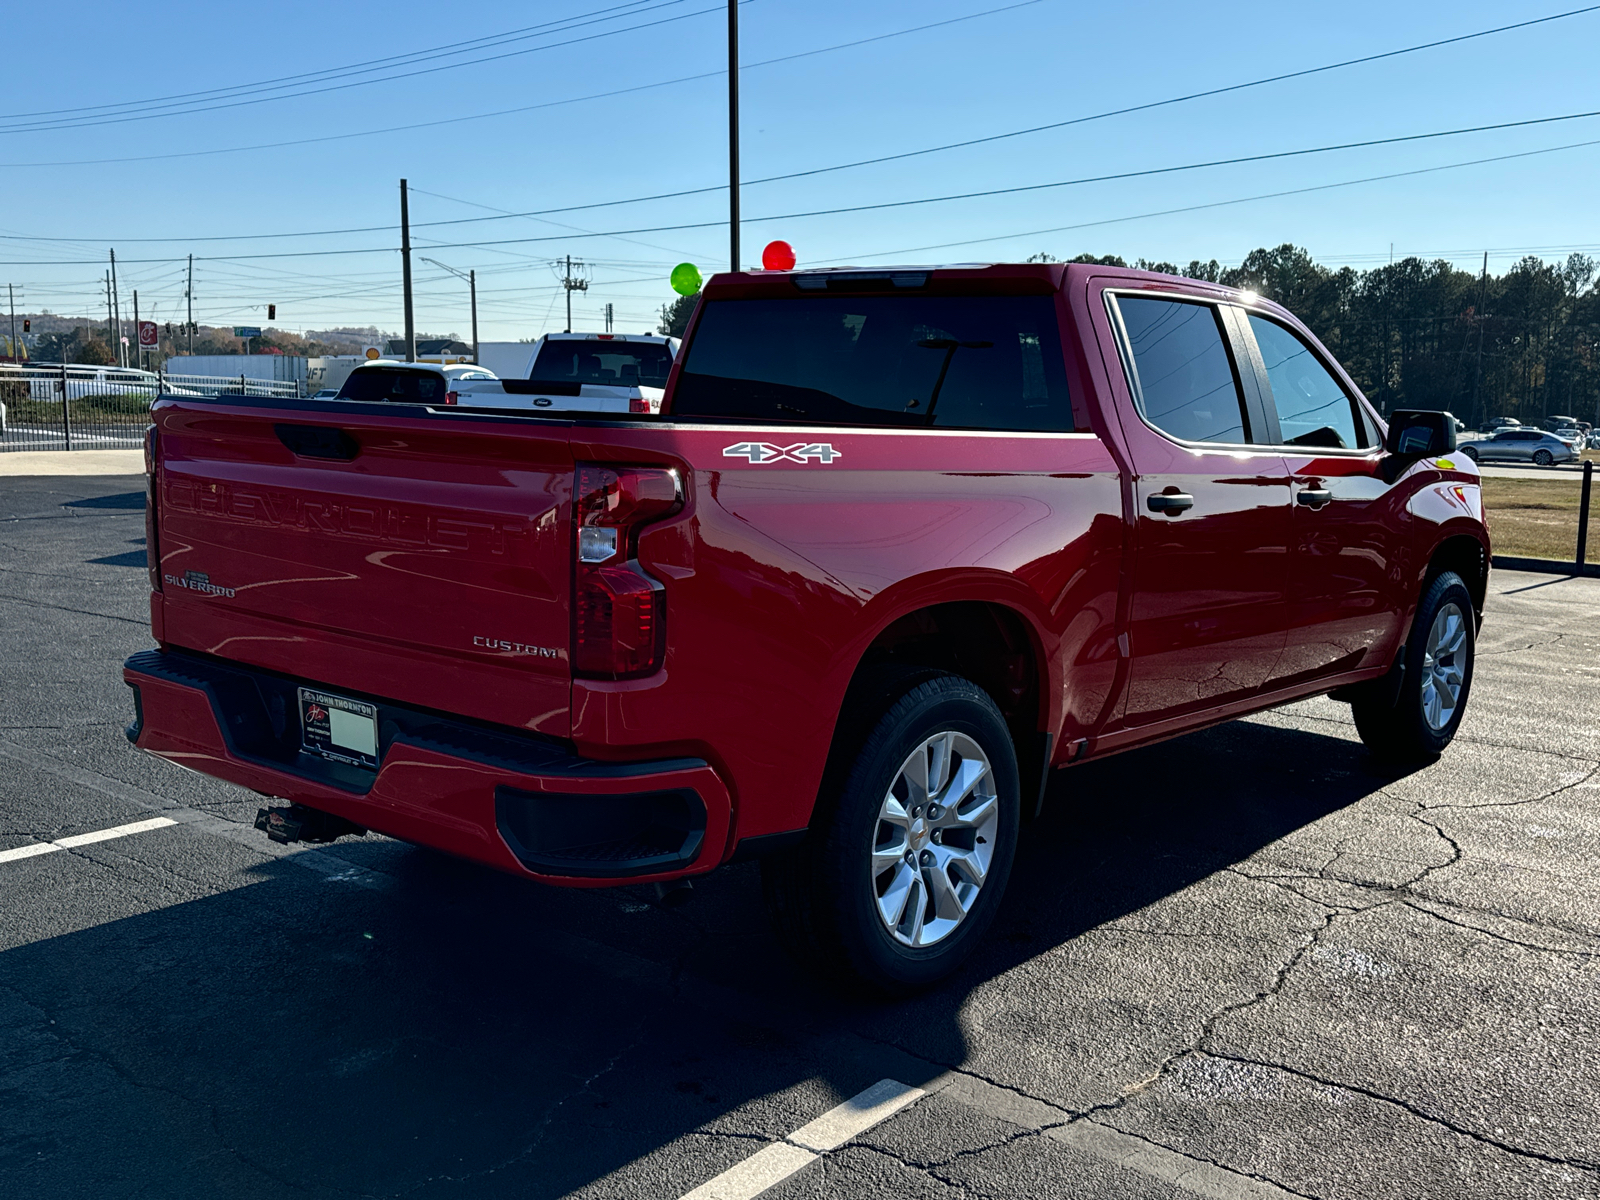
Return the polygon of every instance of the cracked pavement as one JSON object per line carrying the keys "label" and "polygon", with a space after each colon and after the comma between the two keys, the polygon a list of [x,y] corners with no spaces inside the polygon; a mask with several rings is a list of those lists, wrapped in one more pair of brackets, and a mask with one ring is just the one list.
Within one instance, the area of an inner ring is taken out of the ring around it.
{"label": "cracked pavement", "polygon": [[36,1197],[678,1197],[885,1077],[929,1094],[771,1189],[765,1196],[1233,1198],[1600,1197],[1600,913],[1593,865],[1600,854],[1600,580],[1496,573],[1462,735],[1438,763],[1406,774],[1381,769],[1362,751],[1345,705],[1315,699],[1058,774],[1019,855],[1006,904],[983,951],[952,983],[916,1000],[871,1004],[812,985],[769,939],[754,865],[729,867],[697,883],[692,904],[666,910],[644,889],[548,890],[375,836],[289,853],[248,828],[259,798],[132,752],[120,732],[130,713],[119,662],[148,644],[138,477],[0,480],[0,851],[168,814],[172,827],[0,864],[0,1194]]}

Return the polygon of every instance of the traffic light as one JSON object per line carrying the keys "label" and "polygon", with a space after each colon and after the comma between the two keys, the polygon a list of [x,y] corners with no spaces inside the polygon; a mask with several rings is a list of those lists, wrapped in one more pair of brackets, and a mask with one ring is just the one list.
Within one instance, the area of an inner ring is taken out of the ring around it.
{"label": "traffic light", "polygon": [[275,320],[276,308],[275,304],[268,304],[268,320]]}
{"label": "traffic light", "polygon": [[31,332],[31,319],[25,318],[23,322],[23,332],[27,333]]}

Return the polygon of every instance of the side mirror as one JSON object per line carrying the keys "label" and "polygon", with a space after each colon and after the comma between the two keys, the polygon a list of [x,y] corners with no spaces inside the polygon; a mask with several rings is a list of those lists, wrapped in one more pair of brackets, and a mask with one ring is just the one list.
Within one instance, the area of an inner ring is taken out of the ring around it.
{"label": "side mirror", "polygon": [[1453,415],[1447,412],[1424,410],[1399,410],[1391,413],[1384,445],[1387,453],[1394,456],[1413,459],[1447,454],[1457,449],[1456,424]]}

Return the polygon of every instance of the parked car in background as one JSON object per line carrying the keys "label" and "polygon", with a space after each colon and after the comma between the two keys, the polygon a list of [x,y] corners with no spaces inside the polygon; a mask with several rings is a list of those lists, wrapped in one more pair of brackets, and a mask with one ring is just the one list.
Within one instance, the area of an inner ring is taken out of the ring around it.
{"label": "parked car in background", "polygon": [[1459,444],[1460,451],[1478,462],[1521,462],[1544,466],[1575,461],[1579,458],[1578,450],[1552,433],[1532,428],[1508,428],[1499,431],[1491,437],[1465,441]]}
{"label": "parked car in background", "polygon": [[1567,426],[1553,430],[1553,435],[1580,454],[1587,444],[1587,436],[1584,431],[1574,426]]}
{"label": "parked car in background", "polygon": [[678,339],[660,336],[599,333],[554,333],[543,336],[530,345],[526,363],[517,377],[503,377],[491,382],[470,382],[456,389],[455,405],[466,407],[647,416],[659,414],[666,385],[678,347]]}
{"label": "parked car in background", "polygon": [[[128,368],[66,364],[66,377],[74,398],[89,396],[138,396],[152,402],[162,390],[179,394],[196,394],[171,387],[162,388],[162,377],[156,373],[135,368]],[[37,400],[59,399],[61,364],[32,362],[29,366],[30,396]]]}
{"label": "parked car in background", "polygon": [[362,365],[353,370],[334,398],[341,400],[378,401],[439,405],[454,404],[453,390],[463,382],[494,381],[494,374],[476,365],[446,365],[403,362],[379,359]]}
{"label": "parked car in background", "polygon": [[318,391],[308,398],[318,400],[334,399],[338,397],[339,393],[339,389],[335,388],[325,388]]}

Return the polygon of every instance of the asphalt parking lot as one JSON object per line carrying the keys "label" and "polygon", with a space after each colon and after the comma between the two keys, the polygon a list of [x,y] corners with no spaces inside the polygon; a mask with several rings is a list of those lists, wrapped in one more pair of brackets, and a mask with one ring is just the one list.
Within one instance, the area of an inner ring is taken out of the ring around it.
{"label": "asphalt parking lot", "polygon": [[1410,774],[1383,773],[1365,756],[1343,705],[1315,700],[1059,774],[1023,849],[989,947],[948,986],[909,1002],[865,1004],[812,986],[768,937],[755,866],[730,867],[700,882],[690,904],[665,910],[644,890],[548,890],[376,837],[287,854],[249,827],[259,798],[135,753],[121,733],[131,711],[119,665],[148,642],[141,477],[0,478],[0,1194],[21,1197],[686,1197],[1152,1197],[1600,1197],[1600,580],[1497,572],[1464,731],[1440,763]]}

